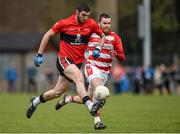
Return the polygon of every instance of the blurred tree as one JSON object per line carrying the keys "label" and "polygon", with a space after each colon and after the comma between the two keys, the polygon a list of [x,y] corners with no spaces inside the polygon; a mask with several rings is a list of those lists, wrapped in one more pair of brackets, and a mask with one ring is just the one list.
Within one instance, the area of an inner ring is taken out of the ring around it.
{"label": "blurred tree", "polygon": [[[155,58],[159,57],[166,55],[171,55],[173,58],[173,54],[179,54],[180,57],[180,52],[179,45],[180,41],[179,36],[179,19],[178,21],[179,15],[179,8],[177,8],[179,4],[178,0],[151,0],[151,10],[152,38],[152,51],[153,58],[153,63],[156,59]],[[119,17],[119,33],[120,35],[123,39],[125,50],[127,52],[127,56],[134,55],[140,56],[141,58],[142,52],[142,44],[141,40],[138,39],[137,34],[137,5],[143,2],[142,0],[119,0],[119,11],[118,9]],[[172,58],[171,61],[169,60],[168,62],[172,62]],[[140,64],[138,63],[133,63],[136,64]]]}
{"label": "blurred tree", "polygon": [[[142,44],[140,40],[138,40],[137,33],[137,7],[141,2],[141,0],[119,0],[118,7],[119,20],[118,21],[119,30],[119,34],[122,39],[124,46],[125,52],[127,55],[127,59],[131,59],[134,57],[135,57],[134,55],[136,55],[136,59],[137,59],[137,56],[142,57]],[[138,61],[136,60],[134,58],[134,61],[131,61],[130,64],[141,64],[137,62],[142,60],[143,59],[138,59]],[[126,63],[128,63],[127,61]]]}
{"label": "blurred tree", "polygon": [[155,29],[161,30],[165,32],[169,32],[176,31],[176,30],[178,26],[178,24],[176,18],[176,12],[174,4],[174,0],[153,0],[152,3],[152,23],[153,21],[152,26],[153,30],[157,30]]}
{"label": "blurred tree", "polygon": [[179,26],[176,16],[175,0],[152,0],[152,47],[157,49],[153,49],[153,53],[156,54],[176,54],[176,53],[180,54],[180,49],[176,49],[179,47],[179,42],[177,42],[177,33]]}
{"label": "blurred tree", "polygon": [[176,12],[176,17],[179,24],[180,24],[180,7],[179,9],[180,5],[180,1],[179,0],[175,0],[174,4]]}
{"label": "blurred tree", "polygon": [[[81,0],[50,0],[52,1],[46,0],[27,0],[29,1],[23,0],[0,0],[0,32],[25,32],[23,33],[32,32],[44,32],[48,30],[52,24],[53,24],[58,20],[62,18],[68,17],[74,10],[76,6]],[[176,53],[180,55],[180,51],[179,46],[180,40],[179,35],[180,37],[180,14],[179,10],[180,2],[177,0],[151,0],[152,22],[152,55],[160,55],[169,54],[171,55]],[[118,27],[119,27],[117,31],[122,38],[125,50],[129,56],[134,54],[142,57],[142,42],[138,39],[137,34],[137,8],[138,4],[142,3],[142,0],[118,0]],[[95,4],[96,4],[95,0],[87,0],[90,4],[92,8],[92,12],[91,17],[96,18],[95,8]]]}
{"label": "blurred tree", "polygon": [[20,0],[0,0],[0,27],[1,31],[0,32],[43,32],[50,28],[50,26],[54,24],[57,21],[62,18],[68,17],[74,10],[76,6],[81,0],[50,0],[52,1],[46,0],[32,0],[28,1]]}

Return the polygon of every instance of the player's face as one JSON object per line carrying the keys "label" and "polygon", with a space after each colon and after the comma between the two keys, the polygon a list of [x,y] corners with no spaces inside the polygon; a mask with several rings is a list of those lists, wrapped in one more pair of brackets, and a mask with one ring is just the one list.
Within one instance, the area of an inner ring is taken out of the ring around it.
{"label": "player's face", "polygon": [[81,12],[77,12],[77,19],[80,24],[85,23],[89,17],[90,13],[91,12],[87,12],[83,11]]}
{"label": "player's face", "polygon": [[102,18],[102,19],[99,23],[99,24],[101,28],[105,34],[108,34],[109,30],[110,32],[111,26],[111,18]]}

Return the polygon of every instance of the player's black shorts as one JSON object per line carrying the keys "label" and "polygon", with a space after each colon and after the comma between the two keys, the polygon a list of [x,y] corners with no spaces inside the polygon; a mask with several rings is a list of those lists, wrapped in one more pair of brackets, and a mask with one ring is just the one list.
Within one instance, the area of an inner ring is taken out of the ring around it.
{"label": "player's black shorts", "polygon": [[60,73],[60,75],[64,76],[68,81],[72,82],[74,81],[69,78],[64,74],[64,70],[67,66],[71,64],[75,64],[79,69],[81,68],[82,64],[76,64],[71,60],[69,58],[63,57],[58,57],[56,62],[56,66]]}

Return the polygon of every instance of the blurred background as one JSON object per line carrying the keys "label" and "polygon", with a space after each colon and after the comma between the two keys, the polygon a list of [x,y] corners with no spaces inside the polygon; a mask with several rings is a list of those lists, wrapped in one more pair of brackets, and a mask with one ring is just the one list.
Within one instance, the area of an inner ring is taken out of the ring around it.
{"label": "blurred background", "polygon": [[[111,75],[107,85],[112,91],[115,94],[130,92],[135,94],[139,94],[143,93],[148,94],[180,94],[180,10],[179,12],[180,2],[177,0],[87,0],[91,6],[92,10],[91,17],[96,20],[101,13],[105,12],[111,15],[112,21],[112,28],[122,39],[124,49],[126,56],[126,62],[122,63],[115,61],[113,66]],[[31,0],[27,1],[21,0],[0,0],[0,84],[0,92],[7,92],[11,93],[18,92],[32,93],[43,92],[55,85],[59,73],[56,68],[56,61],[58,49],[58,44],[59,36],[57,36],[50,41],[44,54],[44,62],[39,69],[35,67],[33,61],[41,40],[45,32],[50,29],[52,25],[56,23],[60,19],[65,18],[71,15],[80,0]]]}

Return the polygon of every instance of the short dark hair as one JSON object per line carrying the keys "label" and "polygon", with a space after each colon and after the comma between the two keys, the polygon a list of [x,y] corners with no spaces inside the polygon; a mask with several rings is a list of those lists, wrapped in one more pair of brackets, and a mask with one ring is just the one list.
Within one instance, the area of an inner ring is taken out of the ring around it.
{"label": "short dark hair", "polygon": [[99,17],[99,23],[102,19],[103,18],[111,18],[110,15],[109,15],[106,13],[102,13]]}
{"label": "short dark hair", "polygon": [[84,1],[82,1],[77,7],[76,9],[80,12],[85,11],[86,12],[90,12],[91,11],[90,7],[88,3]]}

